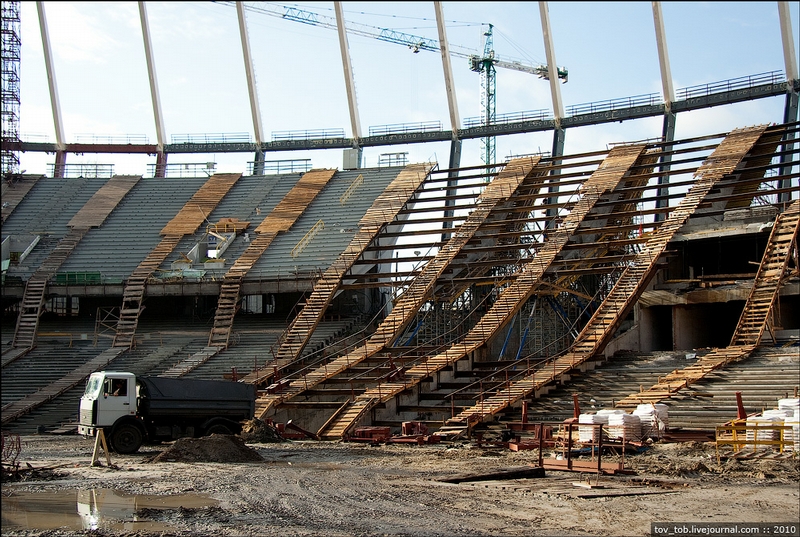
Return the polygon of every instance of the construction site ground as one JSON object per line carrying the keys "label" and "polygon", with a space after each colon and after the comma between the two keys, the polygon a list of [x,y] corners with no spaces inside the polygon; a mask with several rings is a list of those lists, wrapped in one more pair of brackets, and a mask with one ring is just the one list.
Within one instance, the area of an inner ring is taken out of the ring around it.
{"label": "construction site ground", "polygon": [[[800,518],[800,459],[773,456],[749,460],[727,459],[718,463],[714,442],[659,443],[625,458],[625,467],[636,473],[602,476],[547,470],[543,477],[450,483],[443,481],[454,476],[524,467],[538,463],[537,450],[519,451],[461,441],[424,445],[299,441],[246,443],[237,437],[213,436],[209,438],[146,446],[134,455],[111,454],[111,467],[101,451],[98,466],[91,466],[94,441],[78,436],[36,435],[21,437],[17,476],[3,476],[3,536],[211,536],[500,536],[571,535],[650,536],[652,522],[796,523]],[[97,518],[96,529],[74,528],[80,504],[59,517],[52,506],[49,513],[34,513],[38,498],[59,495],[70,503],[93,494]],[[113,510],[96,499],[110,496],[118,500]],[[157,508],[150,507],[153,497],[169,499]],[[603,461],[620,460],[608,455]]]}

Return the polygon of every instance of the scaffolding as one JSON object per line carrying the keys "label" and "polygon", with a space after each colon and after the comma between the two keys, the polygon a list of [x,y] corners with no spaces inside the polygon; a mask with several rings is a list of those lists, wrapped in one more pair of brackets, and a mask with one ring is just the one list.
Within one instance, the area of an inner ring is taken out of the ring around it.
{"label": "scaffolding", "polygon": [[20,2],[3,2],[2,3],[2,148],[0,152],[2,159],[2,174],[4,180],[13,179],[19,172],[19,159],[17,150],[19,143],[20,79],[19,74],[21,41],[20,43]]}

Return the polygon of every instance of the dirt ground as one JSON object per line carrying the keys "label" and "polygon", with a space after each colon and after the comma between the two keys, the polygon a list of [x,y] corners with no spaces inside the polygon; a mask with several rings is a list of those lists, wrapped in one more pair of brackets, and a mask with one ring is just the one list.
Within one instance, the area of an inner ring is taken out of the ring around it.
{"label": "dirt ground", "polygon": [[[601,476],[549,470],[541,477],[448,483],[442,480],[464,474],[526,467],[537,462],[537,451],[519,451],[462,441],[424,445],[398,444],[378,445],[305,441],[246,443],[240,438],[220,436],[144,447],[134,455],[111,454],[110,468],[101,454],[101,466],[90,466],[94,441],[77,436],[36,435],[21,438],[19,478],[4,480],[2,486],[3,536],[62,536],[73,535],[120,536],[414,536],[642,536],[651,534],[651,522],[795,522],[800,521],[800,459],[717,461],[714,443],[657,444],[636,455],[626,455],[625,464],[635,475]],[[23,512],[39,495],[56,494],[96,507],[98,515],[93,529],[47,527],[46,516]],[[115,509],[103,505],[98,498],[116,498]],[[153,498],[165,500],[156,508],[152,507]],[[90,492],[95,504],[84,500]]]}

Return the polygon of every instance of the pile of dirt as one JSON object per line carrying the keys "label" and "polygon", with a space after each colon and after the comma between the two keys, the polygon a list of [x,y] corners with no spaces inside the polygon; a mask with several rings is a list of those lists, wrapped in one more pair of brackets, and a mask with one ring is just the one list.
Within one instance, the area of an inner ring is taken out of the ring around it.
{"label": "pile of dirt", "polygon": [[222,463],[259,462],[264,460],[258,452],[247,446],[241,438],[233,435],[222,435],[214,434],[210,436],[199,438],[180,438],[170,447],[148,462],[218,462]]}
{"label": "pile of dirt", "polygon": [[275,427],[257,418],[244,422],[240,436],[246,443],[272,443],[283,442],[284,440],[278,431]]}

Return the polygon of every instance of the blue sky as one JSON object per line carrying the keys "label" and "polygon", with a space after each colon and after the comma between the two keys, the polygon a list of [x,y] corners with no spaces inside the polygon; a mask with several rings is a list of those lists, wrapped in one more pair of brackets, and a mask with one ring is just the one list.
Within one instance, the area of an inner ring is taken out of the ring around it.
{"label": "blue sky", "polygon": [[[45,2],[66,142],[86,140],[85,136],[118,137],[129,135],[155,143],[156,137],[137,3],[133,2]],[[235,7],[211,2],[147,2],[167,144],[173,135],[253,132]],[[651,2],[549,2],[549,10],[557,63],[569,69],[569,82],[561,85],[564,106],[662,92]],[[265,139],[280,131],[343,129],[348,137],[351,133],[337,32],[249,11],[247,17]],[[664,2],[662,7],[675,89],[784,69],[777,2]],[[440,54],[431,52],[413,53],[405,47],[351,34],[349,38],[362,130],[365,135],[371,126],[438,121],[449,129],[449,119]],[[485,23],[494,24],[494,48],[498,56],[534,64],[546,63],[537,2],[443,2],[450,45],[482,52]],[[24,140],[56,141],[35,3],[22,1],[21,22],[22,37],[20,131]],[[677,115],[676,138],[722,132],[738,127],[782,121],[784,98],[777,97]],[[433,2],[343,2],[347,22],[437,38]],[[498,114],[553,108],[548,82],[529,74],[498,68],[496,108]],[[642,140],[661,135],[660,117],[567,130],[565,151],[571,153],[602,149],[610,142]],[[465,58],[452,58],[460,120],[481,116],[480,76],[469,69]],[[365,166],[376,166],[380,153],[407,152],[410,162],[436,160],[446,167],[449,143],[365,148]],[[497,158],[551,149],[550,132],[497,137]],[[68,155],[67,163],[115,163],[115,173],[144,174],[154,156]],[[216,161],[218,171],[245,171],[251,154],[170,155],[170,163]],[[314,167],[342,167],[341,149],[267,154],[269,160],[310,158]],[[20,154],[21,168],[30,173],[45,173],[53,155]],[[480,164],[480,141],[464,142],[462,165]],[[334,18],[332,1],[288,5]],[[798,2],[790,3],[795,41],[798,35]]]}

